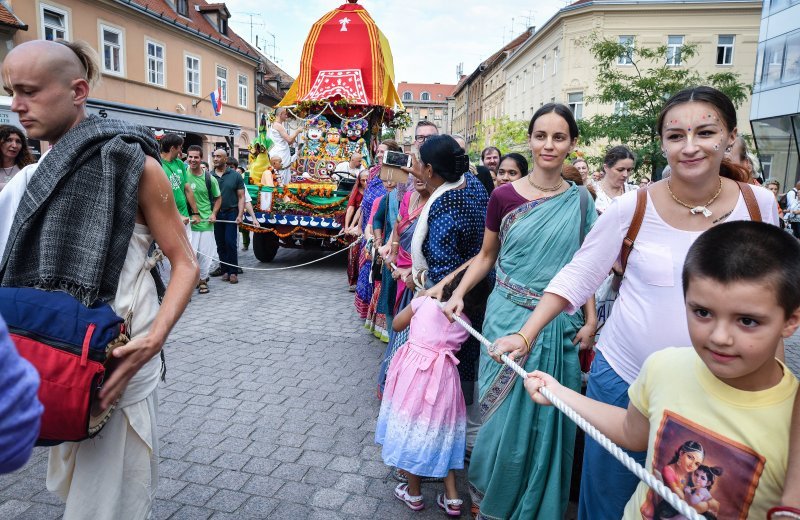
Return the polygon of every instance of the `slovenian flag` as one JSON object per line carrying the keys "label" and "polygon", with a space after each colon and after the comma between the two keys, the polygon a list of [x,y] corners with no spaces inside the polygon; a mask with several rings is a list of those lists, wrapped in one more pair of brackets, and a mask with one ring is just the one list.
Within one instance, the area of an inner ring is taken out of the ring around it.
{"label": "slovenian flag", "polygon": [[221,115],[222,109],[222,94],[221,87],[218,87],[216,91],[212,91],[210,94],[210,98],[213,110],[214,110],[215,116]]}

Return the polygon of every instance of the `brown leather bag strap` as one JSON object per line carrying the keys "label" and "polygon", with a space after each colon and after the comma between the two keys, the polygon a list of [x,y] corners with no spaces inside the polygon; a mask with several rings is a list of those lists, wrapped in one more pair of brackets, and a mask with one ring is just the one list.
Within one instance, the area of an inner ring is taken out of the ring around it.
{"label": "brown leather bag strap", "polygon": [[751,221],[756,222],[762,222],[762,215],[754,193],[751,186],[748,184],[743,182],[737,181],[740,190],[746,205]]}
{"label": "brown leather bag strap", "polygon": [[620,253],[621,272],[615,274],[621,277],[624,273],[626,269],[629,256],[633,248],[634,243],[641,227],[645,215],[647,200],[647,188],[637,189],[637,196],[636,205],[629,229],[623,241]]}

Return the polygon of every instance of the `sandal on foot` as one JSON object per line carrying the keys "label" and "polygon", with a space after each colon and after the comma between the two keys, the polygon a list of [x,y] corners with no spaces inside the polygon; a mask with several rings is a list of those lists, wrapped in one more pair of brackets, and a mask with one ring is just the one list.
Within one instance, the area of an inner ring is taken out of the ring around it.
{"label": "sandal on foot", "polygon": [[415,511],[419,511],[425,508],[422,495],[414,496],[409,495],[408,490],[408,484],[402,483],[395,488],[394,493],[395,497],[403,502],[411,509]]}
{"label": "sandal on foot", "polygon": [[209,289],[207,283],[208,282],[202,281],[198,284],[198,290],[199,294],[205,294],[209,293]]}
{"label": "sandal on foot", "polygon": [[459,499],[447,499],[444,493],[437,494],[436,502],[439,507],[449,516],[461,517],[461,507],[463,504],[463,500]]}

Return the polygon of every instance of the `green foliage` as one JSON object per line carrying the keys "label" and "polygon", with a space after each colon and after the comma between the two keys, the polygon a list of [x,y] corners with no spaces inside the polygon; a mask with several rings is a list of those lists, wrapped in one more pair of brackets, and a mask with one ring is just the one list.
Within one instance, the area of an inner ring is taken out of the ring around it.
{"label": "green foliage", "polygon": [[[621,143],[631,148],[638,156],[637,167],[644,166],[652,178],[667,164],[662,155],[655,125],[659,114],[666,100],[675,93],[687,87],[703,85],[713,86],[729,96],[737,108],[749,98],[750,86],[740,82],[738,73],[724,72],[703,76],[691,67],[690,62],[697,54],[697,44],[685,43],[680,50],[681,67],[667,65],[667,45],[651,48],[634,45],[630,46],[593,34],[586,42],[596,62],[597,76],[596,80],[597,92],[586,98],[588,102],[616,105],[618,109],[611,115],[598,114],[587,120],[579,121],[582,143],[589,144],[598,140],[606,140],[610,143]],[[624,66],[618,65],[619,56],[629,55],[632,64]]]}
{"label": "green foliage", "polygon": [[503,154],[511,152],[521,153],[530,160],[530,151],[528,145],[528,137],[527,133],[528,125],[528,121],[512,121],[506,115],[501,118],[493,118],[489,120],[485,124],[481,122],[477,124],[476,138],[470,145],[469,149],[470,159],[479,160],[480,153],[484,147],[485,139],[489,129],[493,129],[491,141],[489,145],[498,147]]}

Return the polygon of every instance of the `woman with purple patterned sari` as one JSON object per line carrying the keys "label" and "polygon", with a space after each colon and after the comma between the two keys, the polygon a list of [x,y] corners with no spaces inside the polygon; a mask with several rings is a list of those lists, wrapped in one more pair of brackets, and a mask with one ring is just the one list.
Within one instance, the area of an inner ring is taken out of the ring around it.
{"label": "woman with purple patterned sari", "polygon": [[366,320],[369,306],[373,293],[373,285],[369,278],[372,264],[369,254],[369,248],[365,247],[372,234],[371,226],[368,226],[372,212],[374,202],[386,194],[386,190],[379,175],[382,164],[383,154],[386,150],[401,151],[400,146],[393,140],[385,140],[379,146],[375,158],[375,165],[370,169],[366,189],[365,187],[361,205],[361,214],[360,229],[362,233],[362,245],[359,257],[359,267],[356,287],[355,306],[360,318]]}

